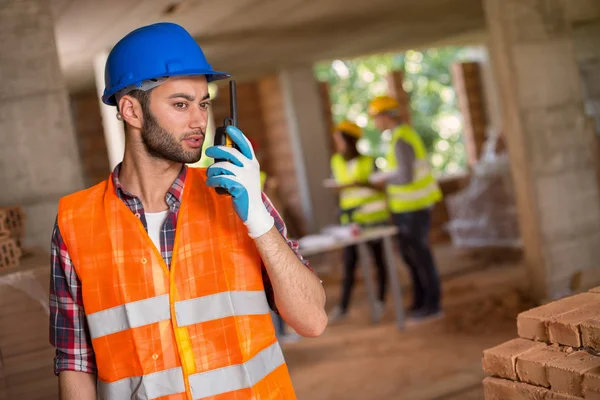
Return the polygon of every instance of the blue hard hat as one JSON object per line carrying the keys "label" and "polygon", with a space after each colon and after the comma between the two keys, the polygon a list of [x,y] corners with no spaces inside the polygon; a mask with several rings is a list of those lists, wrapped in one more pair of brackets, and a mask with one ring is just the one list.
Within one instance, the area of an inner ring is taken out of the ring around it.
{"label": "blue hard hat", "polygon": [[208,62],[202,50],[193,37],[182,27],[173,23],[159,23],[139,28],[131,32],[119,41],[111,51],[108,57],[105,69],[105,89],[101,100],[108,105],[117,105],[114,94],[131,85],[141,86],[143,81],[169,76],[205,75],[208,82],[231,77],[228,73],[214,71]]}

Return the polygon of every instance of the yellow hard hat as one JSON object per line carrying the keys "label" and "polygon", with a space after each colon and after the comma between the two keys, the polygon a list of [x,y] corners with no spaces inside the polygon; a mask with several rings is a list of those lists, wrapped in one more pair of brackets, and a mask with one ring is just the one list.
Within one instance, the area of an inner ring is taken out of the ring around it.
{"label": "yellow hard hat", "polygon": [[356,123],[346,120],[339,122],[336,126],[335,125],[334,131],[338,131],[346,133],[353,137],[358,138],[362,137],[362,130]]}
{"label": "yellow hard hat", "polygon": [[371,100],[368,111],[371,116],[374,116],[381,113],[393,110],[398,110],[399,106],[398,100],[393,97],[389,96],[378,96]]}

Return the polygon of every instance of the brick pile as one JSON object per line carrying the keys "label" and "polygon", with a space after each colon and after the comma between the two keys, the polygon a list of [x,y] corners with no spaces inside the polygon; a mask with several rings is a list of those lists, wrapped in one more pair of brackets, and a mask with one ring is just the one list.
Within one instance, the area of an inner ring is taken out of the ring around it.
{"label": "brick pile", "polygon": [[518,338],[484,351],[483,356],[483,369],[491,376],[484,379],[485,400],[524,399],[549,400],[600,400],[600,287],[587,292],[575,295],[521,313],[517,318]]}
{"label": "brick pile", "polygon": [[9,208],[0,208],[0,269],[15,267],[19,267],[19,261],[22,254],[22,243],[24,232],[25,215],[20,207],[11,207]]}

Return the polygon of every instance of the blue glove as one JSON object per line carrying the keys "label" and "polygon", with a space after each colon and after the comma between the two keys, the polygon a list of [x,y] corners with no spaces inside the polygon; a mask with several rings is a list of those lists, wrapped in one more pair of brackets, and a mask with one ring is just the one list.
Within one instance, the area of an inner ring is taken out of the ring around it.
{"label": "blue glove", "polygon": [[234,209],[248,229],[249,236],[253,238],[260,237],[274,226],[274,219],[263,204],[260,180],[260,166],[249,141],[239,129],[233,126],[226,126],[226,133],[238,147],[240,150],[224,146],[213,146],[207,149],[205,153],[208,157],[227,160],[215,163],[208,167],[206,184],[211,187],[220,187],[228,191],[232,197]]}

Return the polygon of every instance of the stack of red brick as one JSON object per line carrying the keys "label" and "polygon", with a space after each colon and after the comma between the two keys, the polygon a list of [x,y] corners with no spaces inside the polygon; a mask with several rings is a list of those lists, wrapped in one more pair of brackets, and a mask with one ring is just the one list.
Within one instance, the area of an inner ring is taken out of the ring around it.
{"label": "stack of red brick", "polygon": [[484,351],[483,360],[483,369],[492,376],[484,379],[485,400],[518,400],[525,399],[548,400],[570,400],[585,399],[600,400],[600,287],[587,292],[544,305],[522,313],[517,317],[518,338]]}
{"label": "stack of red brick", "polygon": [[24,231],[24,225],[25,217],[24,213],[20,207],[12,207],[8,208],[0,208],[0,269],[4,268],[17,267],[19,264],[19,260],[22,254],[21,250]]}

